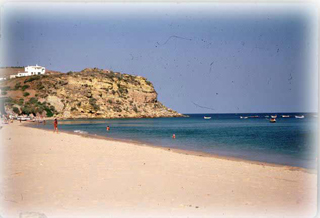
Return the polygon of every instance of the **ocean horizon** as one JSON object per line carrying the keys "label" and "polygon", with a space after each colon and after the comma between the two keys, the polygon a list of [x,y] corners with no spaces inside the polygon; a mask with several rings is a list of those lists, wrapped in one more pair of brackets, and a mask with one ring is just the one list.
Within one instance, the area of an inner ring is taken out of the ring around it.
{"label": "ocean horizon", "polygon": [[[189,117],[164,118],[96,119],[85,119],[59,120],[59,130],[84,135],[101,136],[118,140],[124,140],[130,142],[138,142],[142,144],[189,151],[198,152],[253,161],[312,169],[316,169],[317,165],[317,134],[318,122],[317,113],[240,113],[234,114],[230,113],[226,114],[185,114]],[[31,125],[34,127],[48,129],[52,129],[52,121],[47,121],[47,125]],[[269,123],[271,116],[277,116],[276,123]],[[110,126],[110,131],[106,131],[106,126]],[[296,118],[296,116],[305,116],[302,118]],[[174,133],[175,139],[171,138]],[[212,117],[206,119],[203,117]]]}

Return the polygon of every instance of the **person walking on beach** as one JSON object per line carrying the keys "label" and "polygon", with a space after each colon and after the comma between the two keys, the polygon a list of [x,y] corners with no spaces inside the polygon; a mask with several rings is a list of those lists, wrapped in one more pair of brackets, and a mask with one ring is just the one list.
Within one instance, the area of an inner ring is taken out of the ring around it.
{"label": "person walking on beach", "polygon": [[58,134],[58,122],[56,118],[54,121],[54,132],[57,132]]}

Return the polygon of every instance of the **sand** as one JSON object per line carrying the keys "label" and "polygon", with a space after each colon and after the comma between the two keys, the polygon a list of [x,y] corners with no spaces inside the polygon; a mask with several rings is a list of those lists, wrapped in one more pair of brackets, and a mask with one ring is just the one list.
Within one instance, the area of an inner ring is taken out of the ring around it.
{"label": "sand", "polygon": [[48,218],[55,217],[214,217],[315,217],[317,210],[317,173],[284,166],[270,165],[245,161],[229,160],[225,158],[204,157],[179,153],[171,150],[102,139],[84,137],[79,135],[64,133],[55,134],[51,131],[42,130],[28,127],[16,122],[5,126],[0,130],[1,142],[0,217],[16,217],[25,212],[35,212],[45,214]]}

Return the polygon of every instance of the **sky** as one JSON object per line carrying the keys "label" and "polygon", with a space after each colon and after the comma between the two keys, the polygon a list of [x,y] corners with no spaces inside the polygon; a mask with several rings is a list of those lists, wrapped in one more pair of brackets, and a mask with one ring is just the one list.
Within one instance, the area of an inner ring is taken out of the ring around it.
{"label": "sky", "polygon": [[168,107],[183,113],[239,113],[278,112],[318,112],[318,53],[317,48],[318,20],[316,8],[312,4],[226,3],[213,2],[201,3],[17,3],[10,2],[1,6],[1,36],[0,41],[1,49],[0,66],[25,66],[38,64],[49,69],[63,72],[80,71],[85,68],[93,67],[146,77],[154,86],[158,94],[158,100]]}

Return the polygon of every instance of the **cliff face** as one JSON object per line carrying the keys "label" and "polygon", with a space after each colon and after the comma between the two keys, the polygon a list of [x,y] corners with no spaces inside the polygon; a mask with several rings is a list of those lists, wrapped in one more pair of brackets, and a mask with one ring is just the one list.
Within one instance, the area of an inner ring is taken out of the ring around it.
{"label": "cliff face", "polygon": [[17,113],[40,113],[64,119],[71,118],[129,118],[152,117],[174,117],[182,115],[166,107],[157,100],[157,93],[152,84],[143,77],[117,73],[111,71],[95,69],[86,69],[80,72],[70,72],[66,74],[60,73],[60,74],[37,76],[17,78],[1,82],[0,86],[2,93],[1,97],[9,97],[6,101],[6,106],[7,110]]}

